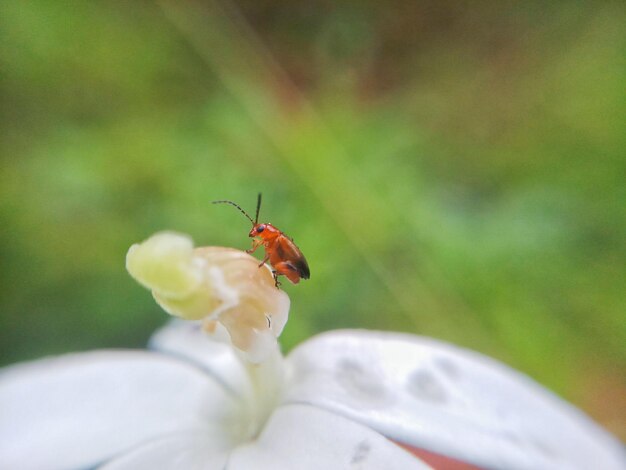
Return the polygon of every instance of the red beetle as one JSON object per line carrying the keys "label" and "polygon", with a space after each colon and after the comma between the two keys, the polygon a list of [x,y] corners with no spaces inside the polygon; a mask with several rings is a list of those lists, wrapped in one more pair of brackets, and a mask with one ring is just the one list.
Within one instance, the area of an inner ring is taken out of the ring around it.
{"label": "red beetle", "polygon": [[310,279],[310,270],[307,261],[302,253],[291,238],[270,223],[259,223],[258,220],[262,197],[261,193],[259,193],[257,202],[256,215],[254,220],[237,204],[228,200],[213,201],[213,203],[224,203],[232,205],[240,211],[252,222],[253,226],[249,233],[249,237],[254,238],[251,248],[245,251],[252,254],[262,244],[265,248],[265,256],[259,267],[262,267],[268,260],[271,265],[276,287],[280,285],[278,278],[279,275],[285,275],[293,284],[297,284],[301,278],[306,279]]}

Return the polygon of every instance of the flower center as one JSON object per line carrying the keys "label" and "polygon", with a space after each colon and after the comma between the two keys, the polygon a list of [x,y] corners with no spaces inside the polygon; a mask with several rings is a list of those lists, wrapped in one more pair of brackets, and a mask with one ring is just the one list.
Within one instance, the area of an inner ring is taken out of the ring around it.
{"label": "flower center", "polygon": [[285,382],[285,370],[281,353],[276,346],[272,355],[262,363],[256,364],[249,362],[242,354],[241,359],[246,370],[249,381],[249,385],[242,395],[241,413],[238,417],[238,424],[235,439],[240,443],[250,442],[258,437],[273,412],[281,401]]}

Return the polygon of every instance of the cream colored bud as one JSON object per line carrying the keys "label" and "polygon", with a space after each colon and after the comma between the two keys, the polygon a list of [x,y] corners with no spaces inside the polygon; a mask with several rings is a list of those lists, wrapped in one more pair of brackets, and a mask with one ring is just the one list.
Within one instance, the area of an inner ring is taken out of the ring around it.
{"label": "cream colored bud", "polygon": [[280,334],[287,320],[290,301],[286,294],[275,287],[271,270],[266,266],[259,267],[259,260],[242,251],[220,247],[209,247],[193,248],[193,242],[188,236],[170,232],[162,232],[154,235],[142,243],[134,245],[128,251],[126,265],[129,272],[136,280],[149,289],[160,306],[169,314],[188,320],[204,320],[207,333],[217,332],[219,324],[225,328],[233,345],[246,353],[252,362],[260,362],[277,347],[276,339]]}

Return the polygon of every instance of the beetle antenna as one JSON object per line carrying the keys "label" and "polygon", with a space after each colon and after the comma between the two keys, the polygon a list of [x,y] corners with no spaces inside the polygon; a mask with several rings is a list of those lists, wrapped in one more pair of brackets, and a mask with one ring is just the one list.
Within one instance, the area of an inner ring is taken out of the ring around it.
{"label": "beetle antenna", "polygon": [[[241,212],[251,221],[253,225],[257,225],[256,224],[244,209],[243,209],[237,204],[232,201],[228,200],[219,200],[215,201],[212,201],[213,204],[222,203],[229,204],[235,207]],[[258,217],[258,206],[257,208],[257,219]]]}
{"label": "beetle antenna", "polygon": [[258,193],[257,205],[256,210],[255,223],[254,221],[255,226],[258,222],[259,213],[261,204],[262,197],[262,193]]}

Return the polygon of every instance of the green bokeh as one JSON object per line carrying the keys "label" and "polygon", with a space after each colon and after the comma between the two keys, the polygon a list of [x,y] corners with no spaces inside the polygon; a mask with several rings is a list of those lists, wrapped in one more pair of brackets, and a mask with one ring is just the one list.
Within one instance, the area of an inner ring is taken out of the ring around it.
{"label": "green bokeh", "polygon": [[213,199],[232,199],[252,212],[257,191],[264,192],[263,216],[294,238],[310,262],[312,280],[284,288],[293,299],[290,320],[281,340],[285,351],[315,333],[335,328],[367,328],[403,331],[439,337],[489,354],[520,369],[581,406],[624,437],[626,413],[610,414],[592,396],[617,397],[626,390],[625,184],[626,112],[626,10],[619,2],[520,2],[345,2],[342,7],[296,5],[290,2],[190,3],[29,1],[0,3],[0,163],[0,357],[3,364],[54,353],[100,347],[140,347],[167,316],[123,269],[127,247],[164,228],[189,233],[198,245],[249,246],[249,223],[232,208],[209,205]]}

